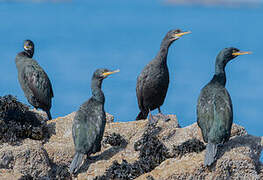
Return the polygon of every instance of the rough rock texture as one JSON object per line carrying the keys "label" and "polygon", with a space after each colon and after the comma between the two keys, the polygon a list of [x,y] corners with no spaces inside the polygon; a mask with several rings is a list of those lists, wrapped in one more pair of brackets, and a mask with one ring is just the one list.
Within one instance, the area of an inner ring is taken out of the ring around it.
{"label": "rough rock texture", "polygon": [[4,143],[6,142],[13,145],[18,144],[22,140],[26,138],[37,139],[35,140],[40,140],[44,139],[45,133],[45,118],[41,115],[38,113],[31,111],[28,106],[18,101],[15,97],[11,95],[7,95],[7,96],[0,97],[0,143]]}
{"label": "rough rock texture", "polygon": [[107,121],[101,152],[94,154],[84,161],[79,174],[75,177],[71,177],[68,171],[68,167],[74,155],[74,147],[71,132],[72,121],[75,113],[74,113],[47,122],[47,133],[50,135],[42,141],[25,138],[20,145],[13,146],[6,143],[0,144],[0,179],[69,179],[73,178],[80,179],[106,179],[109,177],[115,177],[115,179],[131,179],[133,178],[145,180],[192,179],[255,179],[263,179],[263,167],[259,160],[263,142],[263,138],[252,136],[247,134],[244,128],[234,124],[232,130],[232,136],[229,142],[220,148],[219,158],[213,167],[208,169],[203,166],[203,161],[205,152],[200,130],[196,123],[180,129],[177,119],[175,115],[170,115],[171,120],[167,122],[160,121],[154,126],[147,126],[147,120],[128,122],[115,122],[111,123],[112,119]]}
{"label": "rough rock texture", "polygon": [[[27,139],[25,140],[24,140],[22,145],[16,146],[8,145],[7,143],[3,144],[0,146],[0,164],[3,164],[3,162],[7,162],[4,168],[0,170],[0,174],[3,173],[3,174],[0,178],[5,177],[7,177],[2,179],[11,179],[12,176],[14,180],[23,175],[29,175],[35,178],[41,178],[48,177],[48,173],[50,169],[49,160],[46,151],[43,147],[42,142],[33,140]],[[3,155],[5,154],[9,154],[3,158],[1,154]]]}

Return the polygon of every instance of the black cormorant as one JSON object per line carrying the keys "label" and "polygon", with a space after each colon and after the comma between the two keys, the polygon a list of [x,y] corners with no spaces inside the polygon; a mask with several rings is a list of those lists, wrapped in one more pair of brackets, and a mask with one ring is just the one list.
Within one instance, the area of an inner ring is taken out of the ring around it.
{"label": "black cormorant", "polygon": [[226,82],[225,67],[228,62],[238,56],[238,55],[249,54],[249,52],[240,52],[237,48],[230,47],[222,50],[218,55],[216,59],[215,68],[215,73],[211,81],[202,89],[198,99],[197,108],[197,121],[198,125],[201,129],[203,138],[206,143],[208,143],[206,147],[206,151],[205,158],[204,162],[205,166],[210,166],[216,161],[217,151],[218,144],[222,144],[229,140],[231,133],[231,128],[233,120],[233,115],[231,98],[225,86]]}
{"label": "black cormorant", "polygon": [[[161,112],[160,107],[163,103],[166,96],[167,91],[169,83],[169,73],[167,65],[167,58],[168,50],[171,44],[182,36],[191,32],[183,32],[180,30],[170,30],[166,35],[162,41],[159,51],[156,57],[146,65],[140,74],[137,79],[136,90],[137,99],[140,112],[136,118],[136,120],[146,119],[149,112],[157,108],[160,114],[166,119],[167,119]],[[152,123],[153,118],[150,113],[149,119]]]}
{"label": "black cormorant", "polygon": [[15,59],[16,65],[18,72],[18,77],[20,85],[29,103],[37,109],[38,108],[44,110],[47,114],[49,120],[52,119],[50,112],[51,106],[52,105],[51,100],[54,97],[51,83],[46,73],[45,72],[37,62],[36,60],[32,59],[32,58],[34,54],[34,43],[30,40],[25,40],[24,43],[24,51],[18,53]]}
{"label": "black cormorant", "polygon": [[114,71],[110,71],[106,69],[99,69],[94,72],[92,79],[91,85],[92,93],[92,97],[87,101],[81,105],[74,118],[72,128],[72,134],[74,142],[75,148],[75,154],[71,164],[70,165],[70,173],[72,174],[77,172],[83,160],[85,154],[88,156],[93,153],[99,152],[101,149],[101,143],[105,127],[106,121],[106,117],[104,109],[104,105],[105,99],[104,94],[101,89],[102,82],[104,78],[105,78],[109,75],[120,71],[118,70]]}

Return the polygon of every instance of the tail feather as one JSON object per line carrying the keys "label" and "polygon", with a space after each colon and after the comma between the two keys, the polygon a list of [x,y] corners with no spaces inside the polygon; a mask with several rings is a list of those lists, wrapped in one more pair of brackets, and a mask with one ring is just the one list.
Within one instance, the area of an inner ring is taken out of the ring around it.
{"label": "tail feather", "polygon": [[140,120],[147,119],[148,113],[149,112],[145,112],[143,113],[142,111],[137,115],[136,120]]}
{"label": "tail feather", "polygon": [[218,145],[216,144],[214,144],[209,142],[206,147],[206,151],[204,163],[205,166],[211,166],[216,160],[217,153],[217,149]]}
{"label": "tail feather", "polygon": [[48,111],[45,111],[48,117],[48,120],[51,120],[52,118],[50,111],[51,110],[46,110]]}
{"label": "tail feather", "polygon": [[70,169],[70,173],[72,174],[77,172],[78,171],[83,160],[84,154],[79,152],[76,152],[72,161],[69,168]]}

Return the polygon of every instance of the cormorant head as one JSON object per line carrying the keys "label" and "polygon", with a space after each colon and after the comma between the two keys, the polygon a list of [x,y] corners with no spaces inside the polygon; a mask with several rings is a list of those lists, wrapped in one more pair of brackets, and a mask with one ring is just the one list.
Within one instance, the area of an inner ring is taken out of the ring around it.
{"label": "cormorant head", "polygon": [[218,55],[217,58],[217,63],[223,63],[225,65],[231,60],[235,58],[240,55],[249,54],[251,54],[251,52],[242,52],[238,49],[233,47],[228,47],[230,48],[225,48],[222,50],[221,51]]}
{"label": "cormorant head", "polygon": [[172,30],[168,31],[168,32],[165,37],[164,39],[169,41],[172,42],[178,39],[184,35],[187,34],[191,33],[191,31],[182,32],[180,29],[175,29],[177,30]]}
{"label": "cormorant head", "polygon": [[34,48],[34,43],[30,40],[25,40],[24,43],[23,47],[24,45],[24,50],[26,51],[35,49]]}
{"label": "cormorant head", "polygon": [[112,74],[119,72],[120,70],[111,71],[107,69],[98,69],[94,72],[93,77],[93,78],[101,80],[105,79],[107,77]]}
{"label": "cormorant head", "polygon": [[25,40],[23,45],[24,49],[24,50],[27,54],[28,56],[32,58],[34,53],[34,43],[30,40]]}

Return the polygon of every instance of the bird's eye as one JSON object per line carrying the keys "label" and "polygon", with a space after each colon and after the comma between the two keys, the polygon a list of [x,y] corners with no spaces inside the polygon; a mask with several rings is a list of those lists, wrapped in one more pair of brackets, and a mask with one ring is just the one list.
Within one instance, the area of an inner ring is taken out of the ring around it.
{"label": "bird's eye", "polygon": [[239,52],[239,50],[235,49],[234,48],[233,53]]}
{"label": "bird's eye", "polygon": [[181,33],[181,30],[176,30],[176,33]]}

